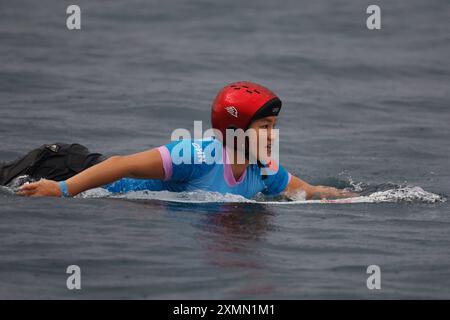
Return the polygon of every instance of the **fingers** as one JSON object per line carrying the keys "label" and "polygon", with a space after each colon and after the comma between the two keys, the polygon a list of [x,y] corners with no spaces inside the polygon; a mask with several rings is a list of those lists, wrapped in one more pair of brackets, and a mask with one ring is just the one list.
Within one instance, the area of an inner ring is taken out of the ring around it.
{"label": "fingers", "polygon": [[31,196],[35,194],[36,192],[35,188],[34,190],[19,190],[15,193],[18,195],[23,196]]}
{"label": "fingers", "polygon": [[348,191],[348,193],[347,191],[344,195],[350,198],[355,197],[359,197],[360,195],[356,193]]}
{"label": "fingers", "polygon": [[30,196],[34,194],[38,190],[34,189],[19,189],[16,193],[17,195],[26,196]]}
{"label": "fingers", "polygon": [[27,183],[23,185],[18,189],[20,190],[32,190],[36,189],[39,185],[40,182],[35,182],[33,183]]}
{"label": "fingers", "polygon": [[40,184],[40,180],[39,182],[29,183],[22,185],[16,193],[16,194],[24,196],[31,196],[35,194],[36,194],[37,191]]}

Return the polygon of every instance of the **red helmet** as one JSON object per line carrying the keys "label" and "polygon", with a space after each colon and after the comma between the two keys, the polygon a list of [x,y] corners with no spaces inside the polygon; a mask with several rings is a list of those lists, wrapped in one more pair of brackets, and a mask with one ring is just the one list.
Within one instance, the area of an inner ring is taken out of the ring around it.
{"label": "red helmet", "polygon": [[218,130],[222,133],[224,141],[226,136],[226,129],[238,129],[247,130],[252,121],[261,118],[269,116],[277,116],[281,108],[282,102],[275,94],[266,88],[258,84],[251,82],[242,81],[229,84],[218,93],[212,105],[211,121],[213,128]]}

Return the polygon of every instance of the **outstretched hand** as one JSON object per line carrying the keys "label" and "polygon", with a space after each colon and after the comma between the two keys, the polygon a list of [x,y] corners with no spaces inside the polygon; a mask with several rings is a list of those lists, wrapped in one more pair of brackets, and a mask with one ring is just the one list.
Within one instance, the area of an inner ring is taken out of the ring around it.
{"label": "outstretched hand", "polygon": [[357,193],[349,191],[344,189],[339,189],[341,190],[337,189],[339,190],[339,196],[342,198],[349,198],[358,197],[361,196]]}
{"label": "outstretched hand", "polygon": [[359,194],[349,191],[345,189],[338,189],[333,187],[321,186],[317,186],[316,188],[317,192],[316,197],[318,199],[339,199],[348,198],[359,197]]}
{"label": "outstretched hand", "polygon": [[24,196],[37,197],[49,196],[60,197],[62,194],[58,182],[50,180],[42,179],[41,180],[33,183],[26,183],[20,187],[16,194]]}

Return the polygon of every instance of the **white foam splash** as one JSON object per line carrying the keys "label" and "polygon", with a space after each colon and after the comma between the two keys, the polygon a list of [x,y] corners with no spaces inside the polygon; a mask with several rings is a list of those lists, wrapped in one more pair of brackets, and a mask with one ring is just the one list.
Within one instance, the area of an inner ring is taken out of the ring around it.
{"label": "white foam splash", "polygon": [[195,192],[143,191],[139,191],[122,194],[114,194],[110,193],[104,189],[98,188],[87,191],[77,196],[80,198],[102,198],[106,197],[133,200],[154,200],[184,203],[254,203],[276,205],[315,204],[337,204],[360,203],[383,203],[388,202],[393,203],[397,202],[418,203],[432,203],[445,202],[446,198],[436,194],[428,192],[417,186],[407,186],[383,191],[375,192],[367,196],[363,196],[352,198],[329,200],[306,200],[301,197],[294,201],[280,200],[264,200],[264,197],[259,196],[251,200],[238,195],[228,194],[222,194],[214,192],[205,192],[201,191]]}
{"label": "white foam splash", "polygon": [[405,187],[397,188],[384,191],[375,192],[365,197],[358,197],[363,199],[367,197],[368,202],[413,202],[428,203],[445,202],[447,199],[441,196],[424,190],[420,187],[416,186],[407,186]]}
{"label": "white foam splash", "polygon": [[215,192],[203,192],[199,191],[193,192],[181,192],[159,191],[134,191],[122,194],[113,194],[102,188],[96,188],[84,192],[78,195],[79,198],[104,198],[104,197],[117,199],[140,200],[153,200],[188,203],[220,203],[222,202],[239,203],[257,202],[238,195],[228,194],[223,194]]}
{"label": "white foam splash", "polygon": [[95,188],[83,192],[74,197],[77,198],[105,198],[110,197],[113,195],[109,191],[103,188]]}

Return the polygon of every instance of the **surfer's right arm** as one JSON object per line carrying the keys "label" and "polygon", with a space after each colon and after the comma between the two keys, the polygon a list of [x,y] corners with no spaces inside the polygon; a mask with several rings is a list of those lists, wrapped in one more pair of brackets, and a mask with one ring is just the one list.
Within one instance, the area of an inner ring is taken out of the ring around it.
{"label": "surfer's right arm", "polygon": [[[164,170],[162,157],[159,150],[156,148],[150,150],[130,155],[122,156],[113,156],[102,162],[83,171],[67,180],[66,179],[67,191],[70,196],[74,196],[84,191],[111,183],[125,177],[147,179],[164,179]],[[53,196],[60,197],[62,193],[59,183],[55,181],[43,179],[37,182],[23,185],[16,194],[33,197],[46,196]]]}

